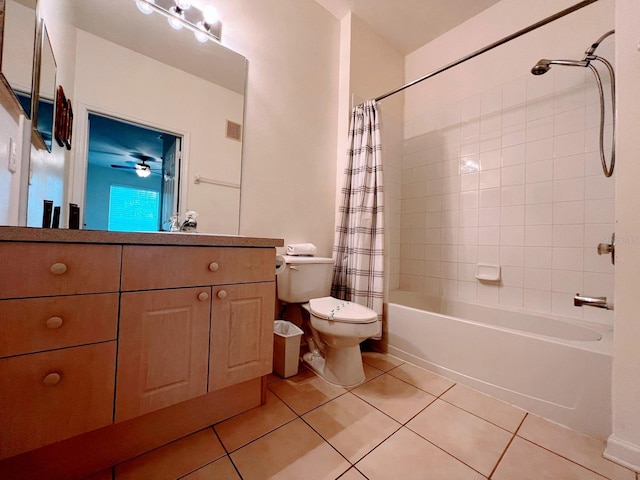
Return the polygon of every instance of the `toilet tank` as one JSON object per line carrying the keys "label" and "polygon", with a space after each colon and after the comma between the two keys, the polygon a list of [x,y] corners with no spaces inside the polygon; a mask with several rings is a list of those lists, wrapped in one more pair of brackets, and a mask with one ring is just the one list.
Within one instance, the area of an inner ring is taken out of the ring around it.
{"label": "toilet tank", "polygon": [[281,273],[277,275],[277,283],[278,297],[282,302],[289,303],[305,303],[314,298],[326,297],[330,295],[334,262],[333,258],[319,257],[297,256],[284,256],[286,267]]}

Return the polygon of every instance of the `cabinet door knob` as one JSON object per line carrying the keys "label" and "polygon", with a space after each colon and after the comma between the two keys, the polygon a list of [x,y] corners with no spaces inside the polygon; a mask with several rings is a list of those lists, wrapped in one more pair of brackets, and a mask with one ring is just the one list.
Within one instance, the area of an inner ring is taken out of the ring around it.
{"label": "cabinet door knob", "polygon": [[60,275],[64,274],[67,270],[67,266],[63,263],[54,263],[50,268],[51,273],[55,275]]}
{"label": "cabinet door knob", "polygon": [[219,290],[217,294],[217,296],[219,299],[223,299],[227,297],[227,293],[226,290]]}
{"label": "cabinet door knob", "polygon": [[61,379],[61,375],[59,373],[53,372],[48,374],[44,377],[43,382],[46,385],[51,386],[55,385],[59,383]]}
{"label": "cabinet door knob", "polygon": [[55,316],[48,319],[47,319],[45,323],[47,328],[52,329],[56,329],[62,326],[63,324],[63,319],[60,317]]}
{"label": "cabinet door knob", "polygon": [[208,300],[209,296],[210,295],[206,292],[202,292],[198,294],[198,298],[200,301],[204,301]]}
{"label": "cabinet door knob", "polygon": [[209,270],[213,272],[217,271],[219,268],[219,264],[216,262],[211,262],[209,265]]}

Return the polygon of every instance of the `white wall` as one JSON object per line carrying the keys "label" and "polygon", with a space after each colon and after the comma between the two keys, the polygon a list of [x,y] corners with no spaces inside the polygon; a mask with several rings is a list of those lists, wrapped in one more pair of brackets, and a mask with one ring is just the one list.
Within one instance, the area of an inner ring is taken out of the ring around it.
{"label": "white wall", "polygon": [[[572,306],[576,292],[594,296],[604,295],[614,302],[614,269],[607,258],[596,255],[596,243],[607,241],[614,229],[614,178],[603,177],[598,152],[599,102],[593,74],[586,68],[553,67],[545,76],[533,76],[528,71],[541,58],[581,59],[588,46],[613,27],[613,1],[601,1],[413,87],[405,94],[405,147],[402,176],[402,219],[400,288],[436,295],[452,296],[483,304],[493,304],[609,324],[613,323],[613,312]],[[504,0],[406,57],[406,80],[413,80],[574,3],[570,1],[529,2],[524,9],[521,1]],[[502,266],[501,284],[481,284],[474,277],[476,264],[493,264]],[[613,36],[604,41],[597,53],[613,61]],[[609,112],[607,130],[611,132],[611,116]]]}
{"label": "white wall", "polygon": [[616,0],[616,15],[618,102],[617,158],[616,205],[617,260],[616,265],[616,316],[614,336],[613,381],[613,432],[609,440],[605,456],[640,471],[640,415],[638,409],[640,401],[640,323],[637,300],[640,287],[640,278],[638,274],[640,263],[640,196],[638,181],[640,177],[640,144],[638,140],[640,97],[638,82],[640,75],[640,53],[637,48],[640,37],[640,4],[635,0]]}
{"label": "white wall", "polygon": [[[199,213],[198,222],[200,232],[238,234],[239,189],[206,184],[193,184],[193,178],[196,174],[219,181],[239,185],[241,172],[240,155],[241,143],[225,138],[225,126],[226,118],[242,124],[243,99],[241,95],[131,51],[78,29],[77,35],[75,89],[76,121],[74,183],[73,200],[80,204],[84,198],[84,188],[78,188],[86,177],[85,152],[87,110],[93,111],[140,123],[183,136],[185,140],[183,148],[186,160],[182,181],[184,189],[181,211],[194,210]],[[126,83],[121,81],[123,75],[127,76]]]}
{"label": "white wall", "polygon": [[333,232],[338,102],[339,21],[313,0],[275,0],[266,2],[257,0],[228,0],[215,3],[223,22],[223,43],[249,59],[243,166],[240,234],[285,238],[285,243],[312,242],[319,247],[319,255],[330,256],[333,244]]}

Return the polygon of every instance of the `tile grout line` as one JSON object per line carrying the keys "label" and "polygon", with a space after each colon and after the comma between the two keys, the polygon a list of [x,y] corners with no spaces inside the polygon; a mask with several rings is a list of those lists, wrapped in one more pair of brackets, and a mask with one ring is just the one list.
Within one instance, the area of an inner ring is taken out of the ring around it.
{"label": "tile grout line", "polygon": [[522,426],[529,413],[527,412],[523,418],[518,426],[512,434],[511,438],[498,459],[492,470],[487,478],[490,479],[494,474],[503,458],[516,437],[518,432]]}

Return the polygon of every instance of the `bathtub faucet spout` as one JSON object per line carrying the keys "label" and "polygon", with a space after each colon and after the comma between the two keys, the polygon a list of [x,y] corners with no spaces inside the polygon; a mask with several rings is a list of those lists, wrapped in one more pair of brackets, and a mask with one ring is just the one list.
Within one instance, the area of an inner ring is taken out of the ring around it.
{"label": "bathtub faucet spout", "polygon": [[613,306],[607,303],[607,297],[594,297],[584,296],[577,293],[574,298],[574,306],[582,307],[583,306],[588,306],[613,310]]}

